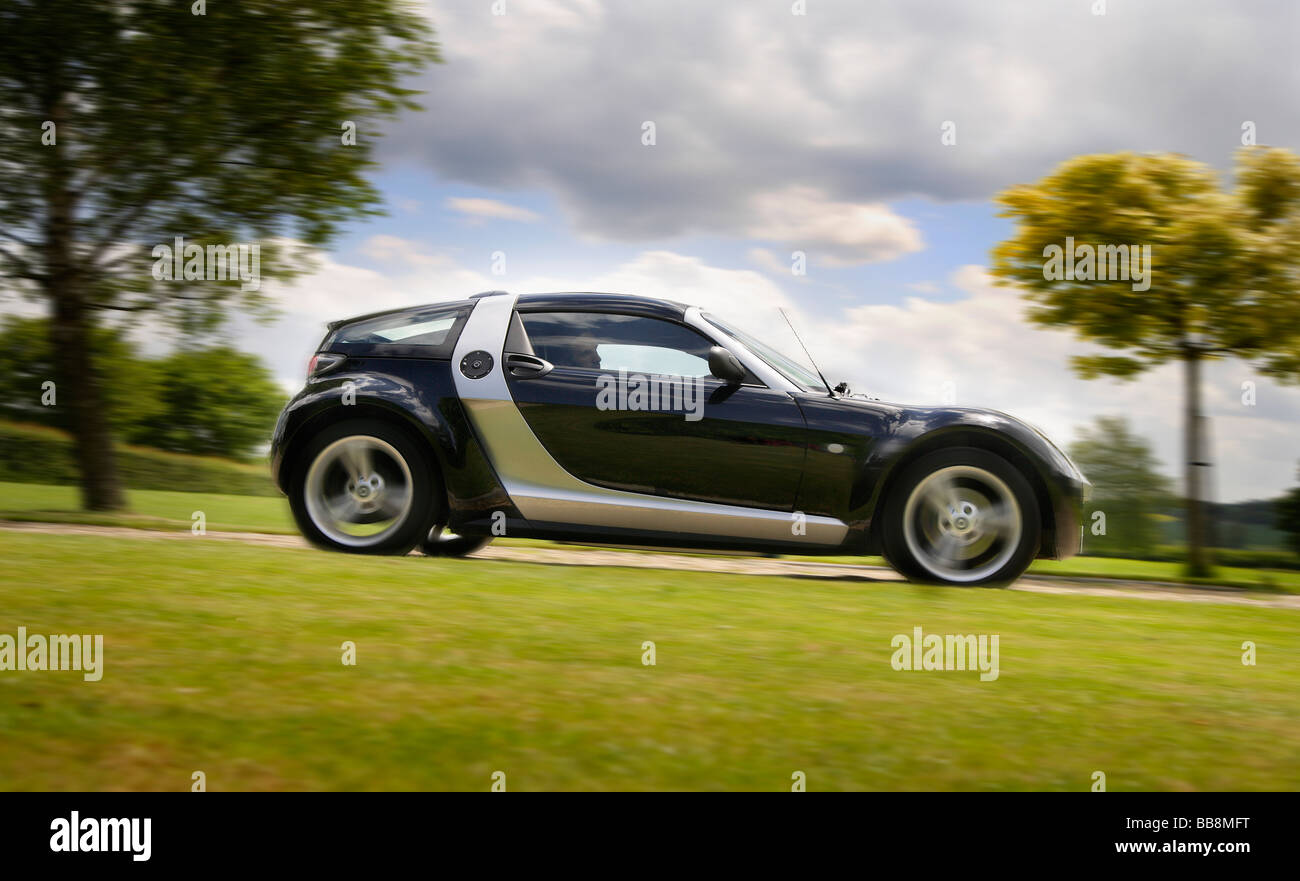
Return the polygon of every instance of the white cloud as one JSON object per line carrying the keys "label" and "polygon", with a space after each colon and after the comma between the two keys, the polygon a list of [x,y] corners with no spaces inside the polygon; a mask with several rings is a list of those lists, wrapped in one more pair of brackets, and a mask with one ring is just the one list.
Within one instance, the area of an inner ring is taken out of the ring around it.
{"label": "white cloud", "polygon": [[785,262],[778,256],[770,250],[762,248],[752,248],[747,253],[747,257],[753,262],[771,274],[780,276],[787,275],[792,275],[793,260],[789,262]]}
{"label": "white cloud", "polygon": [[438,266],[447,267],[455,263],[448,257],[427,252],[426,247],[421,243],[391,235],[382,234],[369,237],[360,248],[361,253],[374,259],[407,268],[420,268],[425,269]]}
{"label": "white cloud", "polygon": [[497,200],[482,198],[464,198],[454,197],[446,200],[447,207],[476,221],[497,219],[531,223],[541,219],[540,215],[533,211]]}
{"label": "white cloud", "polygon": [[896,214],[886,205],[877,203],[854,203],[832,200],[814,187],[792,186],[756,196],[751,201],[751,220],[745,232],[755,238],[781,242],[808,252],[811,262],[840,266],[891,260],[922,249],[921,235],[909,220]]}

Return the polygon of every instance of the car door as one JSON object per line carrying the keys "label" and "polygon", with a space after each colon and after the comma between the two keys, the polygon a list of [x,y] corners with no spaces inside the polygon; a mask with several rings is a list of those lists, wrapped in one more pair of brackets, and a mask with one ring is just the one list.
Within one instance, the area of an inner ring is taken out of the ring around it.
{"label": "car door", "polygon": [[566,471],[588,484],[635,493],[780,511],[793,511],[805,459],[805,424],[800,409],[787,392],[767,388],[753,375],[740,385],[729,385],[709,375],[708,350],[715,343],[691,327],[669,320],[619,312],[516,311],[504,350],[506,379],[510,394],[528,426],[552,458]]}

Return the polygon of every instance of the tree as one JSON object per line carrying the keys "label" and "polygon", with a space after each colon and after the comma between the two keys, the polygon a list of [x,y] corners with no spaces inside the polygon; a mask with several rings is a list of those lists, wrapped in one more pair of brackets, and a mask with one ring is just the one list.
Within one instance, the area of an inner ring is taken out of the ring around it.
{"label": "tree", "polygon": [[[1296,553],[1300,555],[1300,486],[1291,489],[1280,499],[1276,503],[1278,528],[1287,534],[1289,543]],[[1297,479],[1300,479],[1300,469],[1297,469]]]}
{"label": "tree", "polygon": [[[302,271],[307,250],[329,243],[345,220],[375,212],[378,196],[365,177],[378,121],[414,104],[402,80],[438,56],[426,19],[397,0],[317,0],[311,3],[253,0],[193,3],[162,0],[0,0],[0,278],[49,305],[58,397],[74,429],[85,507],[115,509],[124,503],[91,338],[105,310],[126,314],[155,310],[187,326],[212,326],[230,306],[265,307],[260,280]],[[199,251],[197,263],[185,252],[184,279],[175,278],[165,252],[178,238]],[[251,270],[253,244],[260,249],[257,269],[231,281],[225,262],[240,255]]]}
{"label": "tree", "polygon": [[[1146,440],[1132,432],[1127,419],[1121,416],[1101,416],[1089,427],[1082,427],[1069,453],[1095,486],[1089,514],[1099,511],[1105,514],[1105,537],[1090,538],[1090,542],[1108,550],[1133,554],[1148,554],[1158,542],[1158,529],[1154,520],[1157,507],[1170,492],[1170,481],[1159,472],[1159,464]],[[1086,521],[1085,529],[1092,528]]]}
{"label": "tree", "polygon": [[1131,379],[1156,365],[1179,360],[1184,368],[1184,469],[1190,574],[1205,575],[1209,569],[1201,476],[1203,456],[1200,374],[1204,361],[1232,355],[1254,363],[1261,372],[1289,382],[1300,378],[1300,158],[1285,149],[1250,147],[1238,152],[1234,189],[1223,191],[1213,169],[1181,156],[1120,154],[1082,156],[1069,160],[1037,183],[1013,187],[998,196],[1003,216],[1016,219],[1015,235],[993,249],[993,273],[1002,283],[1020,285],[1030,303],[1029,318],[1042,325],[1072,328],[1078,337],[1124,354],[1078,356],[1073,366],[1085,379],[1106,375]]}
{"label": "tree", "polygon": [[[0,419],[46,425],[69,431],[74,429],[68,408],[57,405],[61,387],[55,387],[54,406],[45,406],[43,383],[54,374],[50,323],[47,319],[7,316],[0,327]],[[101,326],[91,333],[92,363],[98,385],[104,392],[103,408],[108,422],[116,435],[132,440],[145,435],[165,420],[158,366],[142,356],[135,345],[119,329]]]}
{"label": "tree", "polygon": [[[92,336],[95,369],[101,374],[105,415],[117,436],[128,442],[174,451],[247,459],[268,441],[286,395],[259,358],[224,345],[184,346],[161,358],[146,358],[122,331],[100,326]],[[0,418],[72,430],[66,408],[43,406],[33,390],[52,369],[49,320],[9,317],[0,326]]]}
{"label": "tree", "polygon": [[178,351],[159,362],[166,421],[138,438],[139,442],[175,451],[243,458],[269,440],[276,419],[286,397],[257,357],[222,346],[203,349]]}

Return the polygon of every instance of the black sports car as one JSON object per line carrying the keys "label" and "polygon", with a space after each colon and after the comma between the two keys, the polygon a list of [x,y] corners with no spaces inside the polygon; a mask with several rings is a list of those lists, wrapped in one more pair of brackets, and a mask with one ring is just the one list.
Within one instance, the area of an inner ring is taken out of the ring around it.
{"label": "black sports car", "polygon": [[319,546],[352,552],[402,554],[418,545],[431,554],[469,554],[498,535],[593,543],[809,554],[882,554],[908,578],[970,585],[1011,582],[1037,557],[1065,558],[1079,551],[1082,503],[1090,485],[1072,461],[1038,431],[1004,414],[983,409],[903,407],[833,390],[815,372],[701,309],[663,300],[607,294],[512,294],[490,291],[461,301],[384,312],[333,323],[311,363],[307,384],[286,406],[275,429],[271,467],[304,535]]}

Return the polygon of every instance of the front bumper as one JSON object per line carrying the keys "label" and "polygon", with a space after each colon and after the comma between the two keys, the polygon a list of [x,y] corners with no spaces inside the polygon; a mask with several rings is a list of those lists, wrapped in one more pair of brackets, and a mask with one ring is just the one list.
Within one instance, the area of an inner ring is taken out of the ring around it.
{"label": "front bumper", "polygon": [[1045,549],[1051,558],[1063,560],[1077,555],[1082,551],[1084,507],[1091,495],[1092,487],[1091,483],[1085,479],[1078,481],[1071,481],[1069,485],[1063,486],[1054,501],[1055,539],[1053,548]]}

